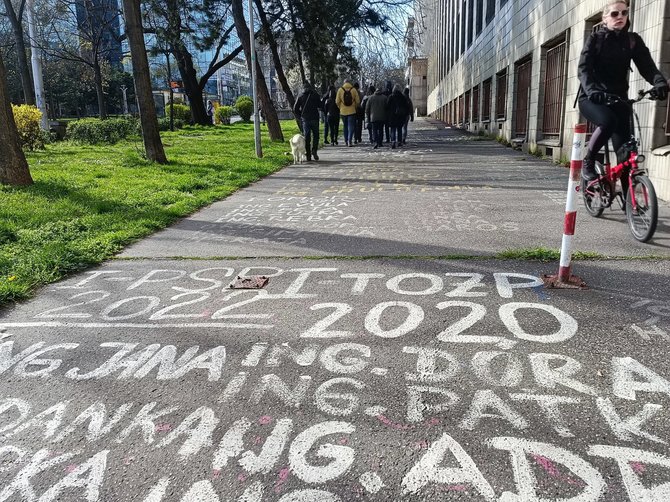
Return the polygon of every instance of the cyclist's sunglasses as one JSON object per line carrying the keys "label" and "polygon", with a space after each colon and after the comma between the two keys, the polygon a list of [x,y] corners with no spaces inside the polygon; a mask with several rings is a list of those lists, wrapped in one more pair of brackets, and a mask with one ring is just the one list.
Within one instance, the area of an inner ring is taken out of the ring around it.
{"label": "cyclist's sunglasses", "polygon": [[612,10],[614,11],[610,11],[609,14],[612,18],[616,18],[620,16],[625,17],[627,16],[629,11],[627,10],[618,11],[616,10]]}

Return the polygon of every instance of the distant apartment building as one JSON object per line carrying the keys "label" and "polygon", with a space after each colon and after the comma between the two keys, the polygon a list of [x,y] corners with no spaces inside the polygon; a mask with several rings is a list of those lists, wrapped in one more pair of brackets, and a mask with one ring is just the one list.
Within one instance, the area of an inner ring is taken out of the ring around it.
{"label": "distant apartment building", "polygon": [[[427,113],[427,72],[428,68],[427,49],[429,49],[425,43],[424,35],[421,26],[417,26],[417,20],[413,17],[409,17],[405,37],[405,50],[407,58],[407,65],[405,74],[406,86],[410,89],[410,94],[416,113],[420,116],[425,116]],[[419,18],[418,23],[422,25],[423,19]]]}
{"label": "distant apartment building", "polygon": [[[119,5],[117,0],[76,0],[75,5],[76,19],[79,30],[100,39],[99,51],[112,67],[120,68],[122,64],[122,58],[121,25],[119,11]],[[89,41],[87,36],[81,36],[84,44]],[[81,50],[86,50],[85,44]]]}
{"label": "distant apartment building", "polygon": [[[574,104],[579,85],[577,78],[578,60],[586,38],[600,21],[605,0],[424,0],[421,9],[414,8],[425,21],[419,29],[429,44],[427,51],[427,113],[445,122],[472,132],[482,131],[500,136],[528,151],[540,152],[557,160],[569,158],[574,125],[585,121]],[[667,102],[644,101],[636,107],[641,123],[643,148],[647,155],[646,166],[661,199],[670,200],[670,107]],[[631,30],[640,34],[649,48],[652,56],[665,76],[670,77],[670,0],[633,1],[630,7]],[[630,95],[649,87],[634,66],[630,78]]]}

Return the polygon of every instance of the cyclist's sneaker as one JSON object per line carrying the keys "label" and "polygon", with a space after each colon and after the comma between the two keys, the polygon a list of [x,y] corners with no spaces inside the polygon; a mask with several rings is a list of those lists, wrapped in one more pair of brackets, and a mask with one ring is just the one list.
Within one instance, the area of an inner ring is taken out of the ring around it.
{"label": "cyclist's sneaker", "polygon": [[598,174],[595,168],[595,160],[591,159],[584,159],[581,173],[582,177],[587,181],[592,181],[598,178]]}

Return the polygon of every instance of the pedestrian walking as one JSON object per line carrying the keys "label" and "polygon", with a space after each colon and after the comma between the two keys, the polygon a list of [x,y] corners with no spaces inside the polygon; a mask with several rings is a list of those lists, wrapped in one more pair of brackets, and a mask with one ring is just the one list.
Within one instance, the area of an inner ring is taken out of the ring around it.
{"label": "pedestrian walking", "polygon": [[[354,141],[356,145],[357,144],[362,142],[362,134],[363,124],[365,116],[365,112],[362,106],[362,97],[359,103],[356,108],[355,129]],[[359,98],[361,95],[360,86],[358,82],[354,82],[354,87],[359,94]]]}
{"label": "pedestrian walking", "polygon": [[349,148],[353,146],[355,131],[356,108],[360,103],[360,96],[349,79],[345,79],[344,84],[337,90],[336,102],[339,109],[343,124],[345,143]]}
{"label": "pedestrian walking", "polygon": [[365,112],[367,121],[371,126],[374,145],[374,150],[382,146],[384,127],[386,121],[387,98],[382,92],[380,87],[370,96],[366,102]]}
{"label": "pedestrian walking", "polygon": [[318,161],[318,145],[320,137],[319,128],[319,111],[321,108],[321,98],[307,81],[303,87],[303,92],[296,101],[294,108],[295,116],[300,120],[302,133],[305,138],[305,143],[307,160],[309,161],[313,158]]}
{"label": "pedestrian walking", "polygon": [[210,124],[214,124],[214,108],[213,104],[211,100],[207,100],[206,112]]}
{"label": "pedestrian walking", "polygon": [[[385,85],[385,89],[382,93],[386,96],[387,100],[389,99],[392,93],[392,90],[393,86],[392,81],[386,81]],[[387,119],[387,123],[385,123],[384,127],[386,142],[390,142],[390,126],[388,122],[388,116]]]}
{"label": "pedestrian walking", "polygon": [[325,109],[330,136],[330,143],[334,145],[338,145],[340,114],[339,107],[337,106],[336,99],[337,91],[335,87],[331,85],[328,94],[326,101]]}
{"label": "pedestrian walking", "polygon": [[[374,85],[370,85],[365,95],[362,100],[361,104],[361,108],[363,112],[365,118],[366,118],[366,109],[367,103],[370,97],[374,94],[376,89]],[[369,119],[365,119],[365,128],[368,130],[369,138],[369,143],[373,144],[374,140],[372,127],[372,123]]]}
{"label": "pedestrian walking", "polygon": [[406,144],[407,135],[408,131],[408,124],[411,119],[412,123],[414,120],[414,108],[413,103],[410,97],[410,92],[409,88],[405,88],[404,95],[408,103],[410,113],[406,116],[405,121],[403,125],[402,132],[402,139],[401,144],[404,145]]}
{"label": "pedestrian walking", "polygon": [[329,88],[323,95],[321,99],[321,103],[322,107],[320,114],[324,125],[324,142],[323,140],[324,145],[330,144],[329,135],[330,129],[327,114],[327,102],[329,94]]}
{"label": "pedestrian walking", "polygon": [[391,96],[387,99],[386,114],[386,119],[390,129],[391,148],[395,149],[398,141],[402,140],[402,128],[406,119],[409,114],[409,106],[407,100],[401,90],[400,86],[396,84],[393,88]]}
{"label": "pedestrian walking", "polygon": [[[658,69],[640,35],[629,31],[630,24],[628,3],[621,1],[609,1],[603,10],[601,27],[589,36],[582,51],[578,67],[580,86],[578,101],[580,112],[596,128],[591,136],[583,163],[582,175],[588,182],[598,177],[595,167],[595,156],[611,137],[614,149],[620,161],[624,160],[621,148],[630,136],[630,109],[628,105],[620,102],[608,104],[606,94],[614,94],[624,99],[628,99],[628,83],[630,63],[633,61],[643,77],[653,86],[656,97],[662,100],[667,99],[669,86],[667,80]],[[624,192],[628,186],[627,174],[621,181]]]}

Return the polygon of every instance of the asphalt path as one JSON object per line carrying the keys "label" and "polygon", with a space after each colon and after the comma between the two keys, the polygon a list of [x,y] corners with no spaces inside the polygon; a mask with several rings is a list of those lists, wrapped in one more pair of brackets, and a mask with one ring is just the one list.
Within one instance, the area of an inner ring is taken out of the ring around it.
{"label": "asphalt path", "polygon": [[[323,148],[320,161],[287,168],[128,248],[119,258],[44,289],[33,300],[0,312],[0,501],[285,502],[355,500],[670,501],[669,402],[670,281],[668,206],[663,205],[658,235],[652,244],[642,245],[630,237],[622,211],[597,221],[578,214],[576,248],[609,256],[633,258],[574,262],[574,269],[590,288],[585,290],[545,289],[540,276],[557,271],[557,263],[499,259],[499,251],[560,246],[567,170],[509,149],[417,120],[407,149],[375,151],[367,146]],[[231,289],[245,277],[268,278],[260,289]]]}

